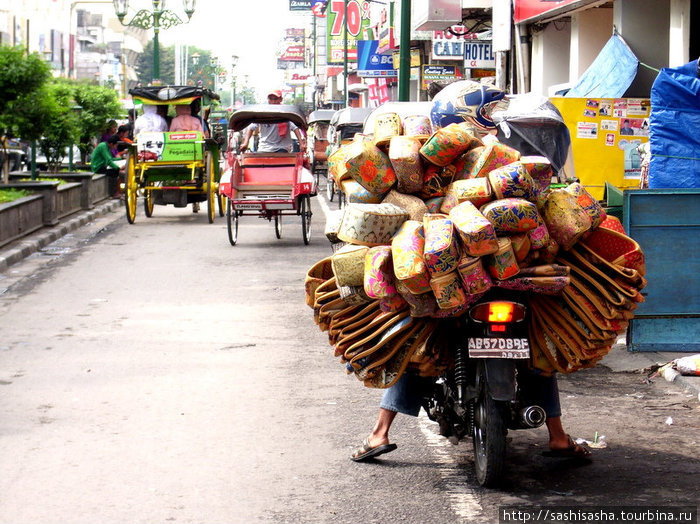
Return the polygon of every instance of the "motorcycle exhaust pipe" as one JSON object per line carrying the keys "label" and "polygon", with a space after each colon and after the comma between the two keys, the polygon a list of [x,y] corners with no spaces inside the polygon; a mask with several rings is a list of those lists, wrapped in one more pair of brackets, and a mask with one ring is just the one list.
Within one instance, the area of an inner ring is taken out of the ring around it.
{"label": "motorcycle exhaust pipe", "polygon": [[546,415],[544,410],[540,406],[534,405],[523,408],[519,413],[522,424],[529,428],[535,428],[540,427],[544,423],[546,419]]}

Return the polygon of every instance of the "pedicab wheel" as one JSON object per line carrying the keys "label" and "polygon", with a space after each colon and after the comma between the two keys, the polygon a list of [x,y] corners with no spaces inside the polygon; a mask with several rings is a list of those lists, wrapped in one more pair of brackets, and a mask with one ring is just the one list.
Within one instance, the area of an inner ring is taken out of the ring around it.
{"label": "pedicab wheel", "polygon": [[126,168],[125,182],[124,199],[127,219],[130,224],[134,223],[136,217],[137,195],[137,191],[136,170],[133,156],[129,154],[127,159]]}
{"label": "pedicab wheel", "polygon": [[300,214],[302,222],[302,234],[305,246],[310,243],[311,229],[311,217],[312,215],[309,195],[302,195],[300,198],[299,214]]}
{"label": "pedicab wheel", "polygon": [[338,194],[338,208],[342,210],[346,207],[347,202],[345,193],[343,191],[339,191]]}
{"label": "pedicab wheel", "polygon": [[274,217],[275,233],[277,239],[281,239],[282,237],[282,217],[280,214],[276,214]]}
{"label": "pedicab wheel", "polygon": [[473,430],[473,440],[476,477],[480,485],[486,487],[495,487],[499,482],[504,469],[506,449],[506,440],[507,432],[502,413],[497,402],[488,394],[485,376],[485,369],[481,365],[479,379],[479,395],[475,402]]}
{"label": "pedicab wheel", "polygon": [[218,194],[217,198],[218,202],[219,215],[220,217],[224,217],[226,213],[226,197],[222,194]]}
{"label": "pedicab wheel", "polygon": [[213,223],[215,218],[217,194],[216,193],[216,185],[213,179],[214,176],[212,160],[212,155],[208,153],[206,161],[206,183],[205,185],[207,197],[207,215],[209,223]]}
{"label": "pedicab wheel", "polygon": [[327,178],[326,191],[327,197],[329,201],[333,201],[335,192],[335,186],[334,179],[333,179],[329,177]]}
{"label": "pedicab wheel", "polygon": [[229,241],[232,246],[236,245],[238,233],[238,228],[239,218],[237,212],[233,208],[231,200],[227,200],[227,210],[226,214],[227,218],[227,223],[228,235]]}
{"label": "pedicab wheel", "polygon": [[151,190],[146,190],[144,196],[144,209],[146,217],[150,218],[153,215],[154,203],[153,195]]}

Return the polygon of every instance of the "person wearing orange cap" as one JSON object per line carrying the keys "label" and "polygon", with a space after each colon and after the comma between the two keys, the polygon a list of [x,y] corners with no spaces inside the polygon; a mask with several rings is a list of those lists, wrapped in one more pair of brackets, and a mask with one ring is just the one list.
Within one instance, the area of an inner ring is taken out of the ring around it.
{"label": "person wearing orange cap", "polygon": [[[291,132],[294,132],[299,142],[300,147],[303,152],[306,148],[305,139],[300,129],[293,123],[288,121],[274,124],[252,124],[247,128],[245,136],[240,147],[241,152],[245,151],[254,132],[258,129],[259,137],[258,152],[292,152],[292,143]],[[282,92],[279,90],[273,90],[268,93],[267,98],[268,104],[273,105],[279,105],[282,101]]]}

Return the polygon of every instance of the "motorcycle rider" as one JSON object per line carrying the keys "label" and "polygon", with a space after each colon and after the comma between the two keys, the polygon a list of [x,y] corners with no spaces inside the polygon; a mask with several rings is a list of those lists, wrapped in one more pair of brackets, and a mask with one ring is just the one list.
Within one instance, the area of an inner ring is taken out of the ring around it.
{"label": "motorcycle rider", "polygon": [[[361,446],[356,449],[350,459],[359,463],[397,449],[397,445],[389,442],[389,430],[398,412],[412,416],[418,416],[424,394],[432,389],[433,379],[429,377],[421,377],[407,370],[395,385],[385,390],[380,405],[378,417],[372,430]],[[549,433],[549,452],[543,452],[547,456],[590,460],[591,452],[587,447],[576,443],[564,429],[561,420],[561,411],[557,379],[555,375],[549,377],[533,373],[520,374],[520,381],[524,380],[528,383],[522,389],[529,392],[532,401],[543,408],[547,416],[545,423]]]}

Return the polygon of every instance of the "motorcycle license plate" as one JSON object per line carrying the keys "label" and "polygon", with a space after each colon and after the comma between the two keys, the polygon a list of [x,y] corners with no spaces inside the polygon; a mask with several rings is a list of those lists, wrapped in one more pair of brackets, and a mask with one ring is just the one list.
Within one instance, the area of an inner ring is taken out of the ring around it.
{"label": "motorcycle license plate", "polygon": [[481,337],[470,337],[468,340],[468,349],[469,357],[476,358],[496,358],[519,359],[525,359],[529,358],[530,354],[529,342],[527,338],[503,338]]}

